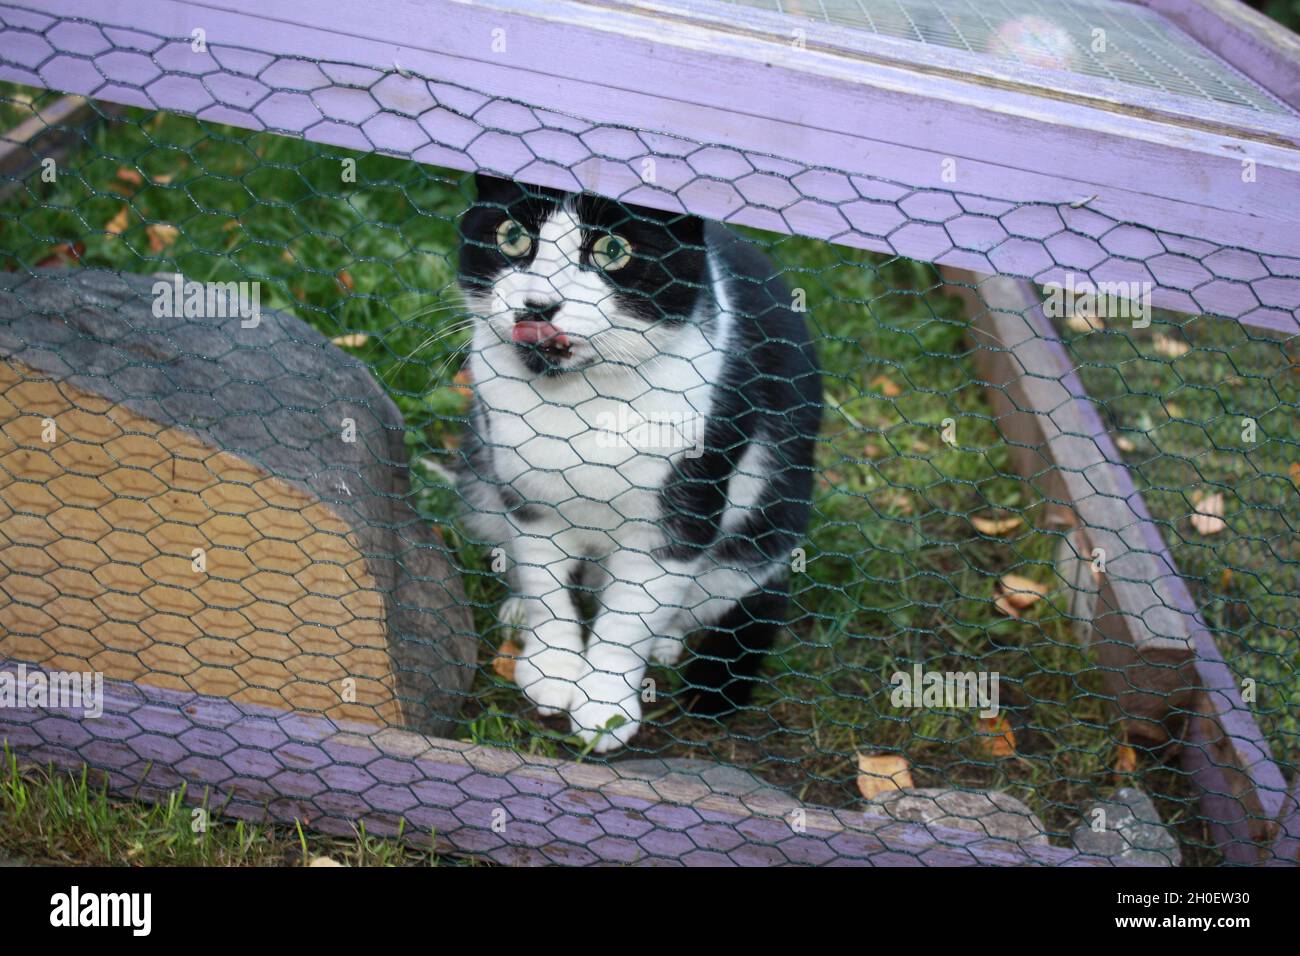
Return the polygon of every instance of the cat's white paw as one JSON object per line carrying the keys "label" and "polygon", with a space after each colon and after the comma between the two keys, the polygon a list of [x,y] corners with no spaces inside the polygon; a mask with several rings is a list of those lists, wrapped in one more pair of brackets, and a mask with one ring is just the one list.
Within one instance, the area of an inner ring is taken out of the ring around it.
{"label": "cat's white paw", "polygon": [[550,648],[535,642],[528,642],[515,665],[514,672],[515,682],[544,717],[570,710],[580,698],[579,680],[588,668],[579,652]]}
{"label": "cat's white paw", "polygon": [[512,596],[503,600],[498,610],[498,622],[501,627],[515,629],[524,627],[526,621],[524,601],[517,596]]}
{"label": "cat's white paw", "polygon": [[577,705],[570,712],[571,729],[586,743],[594,743],[593,750],[598,753],[607,753],[626,745],[639,730],[642,713],[639,694],[628,687],[627,681],[623,676],[595,673],[578,684]]}
{"label": "cat's white paw", "polygon": [[662,665],[675,665],[680,661],[684,647],[684,642],[678,638],[659,637],[655,640],[651,648],[650,655],[652,661]]}

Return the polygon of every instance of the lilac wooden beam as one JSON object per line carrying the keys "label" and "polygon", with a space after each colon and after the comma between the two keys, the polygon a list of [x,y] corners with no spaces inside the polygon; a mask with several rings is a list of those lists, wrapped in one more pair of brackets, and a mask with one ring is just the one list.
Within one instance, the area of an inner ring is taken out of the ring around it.
{"label": "lilac wooden beam", "polygon": [[[103,716],[91,720],[69,709],[0,708],[0,738],[31,760],[78,770],[84,764],[102,771],[115,794],[161,800],[184,784],[191,803],[203,800],[230,816],[283,823],[301,820],[324,832],[350,834],[359,822],[376,835],[395,836],[403,819],[409,839],[426,841],[433,830],[441,851],[474,855],[507,864],[856,865],[1107,865],[1111,862],[1061,848],[1019,846],[969,831],[896,822],[888,818],[808,807],[795,811],[789,803],[762,796],[740,798],[701,791],[702,785],[622,778],[611,767],[554,760],[394,730],[343,728],[325,718],[239,705],[227,700],[105,680]],[[0,662],[0,667],[19,673],[17,662]]]}
{"label": "lilac wooden beam", "polygon": [[[1166,683],[1169,726],[1182,725],[1179,759],[1198,787],[1200,816],[1209,822],[1218,849],[1230,863],[1257,864],[1277,857],[1274,845],[1284,831],[1290,804],[1286,781],[1181,575],[1158,527],[1051,322],[1043,314],[1040,295],[1026,282],[944,269],[945,278],[964,293],[973,325],[997,336],[975,344],[988,365],[1009,365],[989,379],[989,394],[1013,448],[1016,467],[1045,494],[1075,511],[1090,544],[1106,551],[1105,620],[1093,621],[1107,641],[1131,641],[1136,675],[1106,674],[1120,679],[1116,697]],[[1185,684],[1184,669],[1174,669],[1156,654],[1181,645],[1192,649],[1193,680]],[[989,323],[998,314],[1008,321]]]}
{"label": "lilac wooden beam", "polygon": [[1300,39],[1283,25],[1237,0],[1136,0],[1145,6],[1159,13],[1293,108],[1300,111]]}
{"label": "lilac wooden beam", "polygon": [[[1150,282],[1155,305],[1188,312],[1210,312],[1290,334],[1300,325],[1300,121],[1260,115],[1252,129],[1227,108],[1206,105],[1199,119],[1161,113],[1135,92],[1129,102],[1102,80],[1089,96],[976,73],[957,58],[946,68],[885,57],[878,39],[857,38],[869,51],[826,46],[795,51],[773,37],[569,0],[495,0],[469,5],[449,0],[373,0],[362,17],[348,0],[132,0],[44,0],[41,12],[0,4],[0,78],[51,86],[117,102],[195,113],[205,118],[460,168],[485,168],[543,185],[587,188],[641,203],[982,271],[1047,281]],[[206,30],[207,53],[178,40],[197,27]]]}

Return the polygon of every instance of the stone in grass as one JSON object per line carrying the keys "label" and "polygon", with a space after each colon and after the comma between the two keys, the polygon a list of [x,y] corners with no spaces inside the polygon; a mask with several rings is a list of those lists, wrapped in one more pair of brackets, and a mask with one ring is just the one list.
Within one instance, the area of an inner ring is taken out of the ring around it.
{"label": "stone in grass", "polygon": [[1046,829],[1037,816],[1021,801],[1005,793],[994,791],[968,791],[937,788],[911,788],[884,793],[866,804],[867,812],[885,815],[894,820],[983,833],[991,839],[1005,841],[1021,846],[1048,846]]}
{"label": "stone in grass", "polygon": [[690,758],[649,758],[617,761],[609,766],[624,778],[642,780],[655,784],[668,783],[677,795],[693,800],[713,794],[719,794],[737,797],[744,802],[756,797],[781,812],[800,806],[799,802],[784,791],[769,784],[745,770],[710,761]]}
{"label": "stone in grass", "polygon": [[1181,854],[1176,836],[1161,820],[1150,798],[1141,789],[1125,787],[1118,790],[1111,799],[1093,802],[1084,813],[1085,822],[1072,832],[1074,846],[1081,852],[1089,855],[1106,857],[1147,866],[1181,866]]}
{"label": "stone in grass", "polygon": [[[54,585],[31,583],[25,598],[0,609],[0,655],[65,670],[97,669],[111,679],[230,699],[240,704],[320,714],[343,722],[406,727],[437,735],[451,732],[475,671],[475,635],[458,574],[435,530],[411,508],[402,416],[365,366],[291,314],[263,308],[256,322],[241,318],[229,289],[192,310],[160,308],[170,283],[154,277],[86,269],[0,274],[0,431],[7,443],[0,483],[0,513],[24,515],[23,533],[38,534],[40,547],[18,549],[13,580],[39,582],[61,564],[75,572]],[[13,614],[44,603],[39,626]],[[101,627],[82,610],[93,602]]]}

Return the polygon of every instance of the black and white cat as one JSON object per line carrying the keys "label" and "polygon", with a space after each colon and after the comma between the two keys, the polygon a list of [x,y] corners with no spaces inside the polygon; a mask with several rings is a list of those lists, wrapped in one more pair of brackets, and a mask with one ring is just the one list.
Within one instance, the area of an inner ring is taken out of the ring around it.
{"label": "black and white cat", "polygon": [[[477,317],[469,362],[474,391],[460,486],[472,535],[507,552],[512,593],[499,618],[522,629],[523,646],[514,679],[543,714],[567,712],[572,729],[602,753],[626,744],[638,730],[647,662],[676,664],[687,636],[703,630],[682,694],[694,712],[720,714],[746,703],[765,654],[786,617],[790,560],[807,527],[821,396],[819,372],[806,326],[774,268],[758,251],[713,223],[581,194],[568,194],[479,175],[477,203],[463,216],[459,279],[468,308]],[[586,591],[597,607],[586,641],[576,594]]]}

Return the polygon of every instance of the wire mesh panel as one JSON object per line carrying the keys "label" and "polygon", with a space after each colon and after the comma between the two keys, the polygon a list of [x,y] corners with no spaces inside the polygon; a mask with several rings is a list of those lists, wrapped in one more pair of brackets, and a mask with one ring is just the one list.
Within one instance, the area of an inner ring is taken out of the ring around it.
{"label": "wire mesh panel", "polygon": [[[1080,73],[1161,91],[1266,111],[1287,112],[1288,108],[1149,10],[1120,0],[1069,0],[1047,4],[1034,0],[1004,0],[992,5],[959,0],[726,0],[734,4],[782,13],[888,37],[936,45],[997,58],[1019,64]],[[1113,44],[1106,36],[1116,34]]]}
{"label": "wire mesh panel", "polygon": [[[432,112],[455,117],[455,142],[428,137],[391,156],[234,127],[149,104],[60,123],[61,151],[9,137],[27,165],[6,179],[0,261],[0,654],[23,697],[2,713],[8,740],[37,759],[89,763],[146,795],[189,781],[224,797],[227,813],[304,818],[325,829],[403,820],[455,851],[506,860],[1210,863],[1273,856],[1285,779],[1248,772],[1275,759],[1290,780],[1297,748],[1296,281],[1284,261],[1178,234],[1144,247],[1127,223],[1087,210],[867,179],[571,116],[398,70],[288,60],[249,68],[271,98],[303,93],[276,80],[307,67],[349,92],[352,114],[321,117],[335,139],[360,140]],[[1194,295],[1202,280],[1098,286],[1072,278],[1038,287],[777,231],[786,211],[807,203],[845,211],[854,234],[882,242],[920,221],[973,248],[957,221],[977,218],[1009,244],[1060,239],[1118,248],[1130,263],[1253,263],[1241,276],[1266,293],[1251,323],[1153,308],[1153,288]],[[786,194],[767,231],[699,218],[690,188],[722,182],[716,171],[664,191],[654,171],[712,152],[730,157],[732,182],[780,179]],[[98,675],[100,715],[35,692],[47,676]],[[10,84],[2,101],[6,129],[48,114],[58,95]],[[585,160],[642,158],[643,182],[622,191],[577,174]],[[1244,784],[1206,801],[1186,752]],[[558,141],[574,156],[567,189],[533,162]],[[134,48],[156,63],[177,37],[135,35]],[[487,142],[517,163],[466,163]],[[30,43],[60,26],[27,27]]]}

